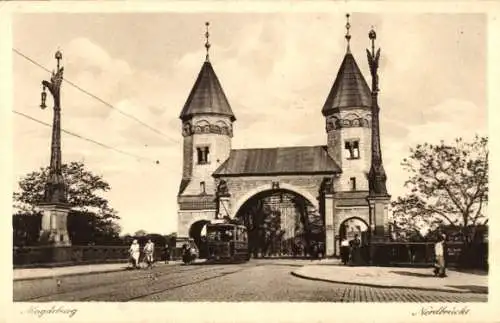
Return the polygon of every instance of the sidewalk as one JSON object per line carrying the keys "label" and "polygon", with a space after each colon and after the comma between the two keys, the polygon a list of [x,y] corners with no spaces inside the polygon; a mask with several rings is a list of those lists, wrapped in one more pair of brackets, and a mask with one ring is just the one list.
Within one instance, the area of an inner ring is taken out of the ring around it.
{"label": "sidewalk", "polygon": [[[31,268],[13,269],[13,281],[40,279],[54,277],[73,276],[97,273],[102,273],[124,271],[130,268],[130,264],[125,262],[120,263],[104,264],[83,265],[62,267],[44,268]],[[155,263],[155,266],[167,266],[181,263],[181,261],[172,261],[167,264],[160,262]]]}
{"label": "sidewalk", "polygon": [[297,269],[292,272],[293,275],[302,278],[329,282],[388,288],[406,288],[463,293],[488,293],[488,276],[476,274],[460,272],[449,269],[447,272],[448,277],[444,278],[438,278],[433,276],[432,268],[412,268],[390,267],[352,267],[341,265],[339,261],[333,260],[321,260]]}

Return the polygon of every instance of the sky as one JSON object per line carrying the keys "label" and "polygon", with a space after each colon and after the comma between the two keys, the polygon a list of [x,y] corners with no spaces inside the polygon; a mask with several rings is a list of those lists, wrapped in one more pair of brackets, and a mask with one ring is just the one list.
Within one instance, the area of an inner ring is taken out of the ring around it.
{"label": "sky", "polygon": [[[66,79],[115,107],[113,109],[64,82],[62,89],[62,128],[142,158],[138,159],[62,133],[63,162],[83,161],[89,170],[104,177],[113,188],[105,195],[119,214],[123,233],[132,233],[140,229],[166,234],[177,230],[176,197],[181,176],[182,152],[181,122],[178,117],[205,58],[204,38],[205,21],[210,21],[211,61],[236,116],[234,127],[233,148],[318,145],[327,143],[321,109],[332,85],[346,49],[344,13],[284,13],[144,13],[70,14],[66,13],[20,14],[13,15],[13,47],[47,68],[55,68],[54,52],[59,48],[62,52]],[[368,32],[373,25],[377,33],[377,46],[381,47],[379,96],[381,139],[389,193],[395,198],[405,193],[404,182],[409,176],[401,169],[400,161],[409,155],[409,148],[423,142],[449,141],[458,136],[468,139],[476,134],[487,135],[486,51],[486,16],[479,14],[381,14],[351,13],[351,50],[366,79],[370,83],[365,48],[369,46]],[[13,119],[13,189],[18,190],[17,183],[23,175],[49,164],[50,128],[16,115]],[[51,109],[40,110],[41,80],[50,78],[49,73],[17,55],[13,55],[13,102],[15,110],[48,123],[53,119]],[[127,117],[120,111],[133,116],[147,125]],[[53,104],[50,95],[46,103]]]}

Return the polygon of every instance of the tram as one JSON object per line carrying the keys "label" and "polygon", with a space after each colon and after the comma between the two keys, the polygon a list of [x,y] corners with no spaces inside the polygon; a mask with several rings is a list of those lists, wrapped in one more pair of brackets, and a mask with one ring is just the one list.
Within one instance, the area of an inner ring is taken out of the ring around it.
{"label": "tram", "polygon": [[245,262],[250,259],[250,255],[248,245],[248,236],[246,227],[242,225],[223,223],[215,223],[207,225],[206,229],[208,249],[208,256],[207,260],[210,262]]}

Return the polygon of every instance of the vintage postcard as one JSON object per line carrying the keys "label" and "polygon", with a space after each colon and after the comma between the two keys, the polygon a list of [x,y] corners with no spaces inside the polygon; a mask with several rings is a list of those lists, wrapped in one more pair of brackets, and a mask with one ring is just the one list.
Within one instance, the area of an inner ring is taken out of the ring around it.
{"label": "vintage postcard", "polygon": [[498,73],[498,6],[494,3],[368,2],[225,2],[72,2],[7,4],[2,9],[2,131],[2,161],[5,244],[11,257],[5,267],[10,321],[91,322],[206,322],[461,321],[494,321],[499,309],[495,308],[494,219],[495,201],[490,200],[496,187],[489,169],[495,166],[496,88]]}

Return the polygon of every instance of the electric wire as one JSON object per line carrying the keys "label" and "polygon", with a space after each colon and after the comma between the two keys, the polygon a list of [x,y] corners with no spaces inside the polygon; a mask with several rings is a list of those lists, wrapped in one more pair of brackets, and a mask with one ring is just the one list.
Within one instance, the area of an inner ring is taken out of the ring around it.
{"label": "electric wire", "polygon": [[[62,132],[80,139],[97,145],[104,148],[109,149],[114,151],[134,158],[139,161],[149,161],[155,163],[156,165],[160,164],[159,160],[154,160],[150,158],[144,157],[134,154],[125,151],[111,146],[95,140],[83,136],[74,132],[65,129],[61,129],[61,133]],[[48,127],[52,127],[52,125],[46,122],[40,120],[21,112],[14,110],[11,111],[18,115],[31,120],[37,123]],[[173,171],[170,167],[169,169]]]}
{"label": "electric wire", "polygon": [[[117,111],[121,114],[133,120],[152,131],[174,143],[179,143],[179,140],[167,135],[159,130],[149,125],[136,117],[117,108],[111,104],[102,99],[96,95],[86,90],[74,83],[63,77],[63,81],[67,83],[88,96],[96,100],[104,105],[109,108]],[[27,55],[15,48],[12,48],[12,51],[18,55],[23,58],[42,69],[50,73],[53,72],[35,60],[31,58]]]}

